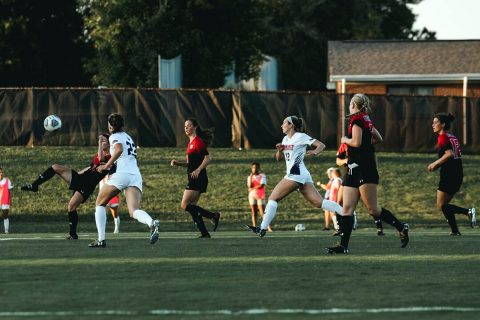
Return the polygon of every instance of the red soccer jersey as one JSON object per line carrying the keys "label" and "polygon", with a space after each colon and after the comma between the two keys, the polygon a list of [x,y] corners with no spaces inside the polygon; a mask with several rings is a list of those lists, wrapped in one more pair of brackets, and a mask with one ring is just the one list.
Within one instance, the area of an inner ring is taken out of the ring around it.
{"label": "red soccer jersey", "polygon": [[187,172],[190,173],[198,168],[202,162],[205,156],[209,154],[205,144],[203,140],[197,135],[193,140],[188,143],[186,151],[186,160],[188,165],[187,168]]}
{"label": "red soccer jersey", "polygon": [[362,112],[351,117],[348,129],[348,137],[352,139],[352,129],[355,124],[360,127],[362,131],[362,138],[361,145],[357,147],[348,146],[348,163],[356,163],[360,165],[371,164],[375,164],[375,152],[374,148],[372,144],[372,133],[374,126],[367,113]]}
{"label": "red soccer jersey", "polygon": [[437,149],[439,156],[439,158],[443,156],[444,155],[446,150],[452,150],[453,155],[453,159],[457,159],[461,158],[461,151],[459,142],[457,138],[452,134],[448,132],[444,132],[438,136],[437,145]]}

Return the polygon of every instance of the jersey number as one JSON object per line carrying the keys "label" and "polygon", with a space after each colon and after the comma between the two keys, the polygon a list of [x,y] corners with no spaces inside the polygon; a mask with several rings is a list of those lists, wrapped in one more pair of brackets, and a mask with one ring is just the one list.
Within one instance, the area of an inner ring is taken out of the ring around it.
{"label": "jersey number", "polygon": [[284,153],[284,154],[287,161],[290,161],[290,154],[291,153],[288,152]]}
{"label": "jersey number", "polygon": [[137,157],[136,150],[136,146],[132,141],[128,141],[127,139],[126,143],[128,147],[127,151],[128,155],[132,155],[136,158]]}

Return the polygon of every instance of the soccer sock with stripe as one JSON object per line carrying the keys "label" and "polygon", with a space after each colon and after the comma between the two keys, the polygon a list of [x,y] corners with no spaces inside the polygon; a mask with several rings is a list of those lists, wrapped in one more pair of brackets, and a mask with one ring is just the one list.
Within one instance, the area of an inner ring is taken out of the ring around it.
{"label": "soccer sock with stripe", "polygon": [[278,202],[273,200],[269,200],[265,209],[264,216],[261,225],[261,229],[266,230],[267,230],[269,226],[273,220],[276,214],[277,206],[278,208]]}

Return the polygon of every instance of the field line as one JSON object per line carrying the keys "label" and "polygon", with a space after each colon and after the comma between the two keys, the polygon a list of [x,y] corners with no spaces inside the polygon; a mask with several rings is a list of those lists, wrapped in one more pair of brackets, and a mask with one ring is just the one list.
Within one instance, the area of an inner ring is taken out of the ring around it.
{"label": "field line", "polygon": [[420,306],[412,306],[410,307],[388,308],[341,308],[319,309],[257,309],[235,310],[222,309],[220,310],[186,310],[164,309],[156,309],[145,312],[121,310],[103,310],[81,311],[11,311],[13,312],[5,311],[0,312],[0,317],[29,317],[52,316],[64,317],[65,316],[83,316],[106,315],[129,315],[133,316],[149,314],[152,315],[187,315],[194,316],[217,315],[228,315],[232,316],[251,315],[280,314],[307,314],[311,315],[322,314],[362,313],[370,314],[393,313],[409,313],[432,312],[479,312],[480,308],[474,307],[431,306],[432,307]]}

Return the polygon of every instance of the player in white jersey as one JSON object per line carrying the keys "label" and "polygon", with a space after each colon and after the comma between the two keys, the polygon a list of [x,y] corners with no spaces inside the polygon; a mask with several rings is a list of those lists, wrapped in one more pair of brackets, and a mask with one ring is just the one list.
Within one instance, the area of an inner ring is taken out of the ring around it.
{"label": "player in white jersey", "polygon": [[[150,237],[150,243],[153,244],[157,241],[159,236],[158,232],[159,220],[153,220],[147,212],[139,209],[142,195],[142,178],[137,164],[136,145],[128,134],[123,131],[124,122],[123,117],[119,114],[114,113],[108,116],[108,128],[111,135],[109,137],[111,157],[106,164],[101,165],[97,167],[97,172],[108,170],[114,171],[105,185],[99,192],[96,202],[95,218],[98,234],[98,239],[91,243],[88,247],[105,247],[106,210],[105,207],[111,199],[125,189],[125,198],[130,216],[149,227],[151,232]],[[114,166],[116,170],[111,170]]]}
{"label": "player in white jersey", "polygon": [[[286,136],[283,138],[282,142],[276,145],[277,151],[275,155],[277,162],[284,158],[286,162],[286,174],[282,180],[276,185],[269,198],[265,211],[264,218],[260,227],[251,226],[247,226],[247,228],[261,237],[265,236],[268,227],[271,223],[276,213],[278,202],[294,191],[298,189],[306,199],[315,206],[322,209],[336,212],[342,214],[342,207],[333,201],[328,200],[324,200],[314,186],[312,178],[303,161],[305,155],[315,155],[324,150],[325,146],[323,143],[303,133],[303,120],[295,116],[288,116],[283,122],[281,127],[283,132]],[[310,146],[316,147],[307,151]]]}

